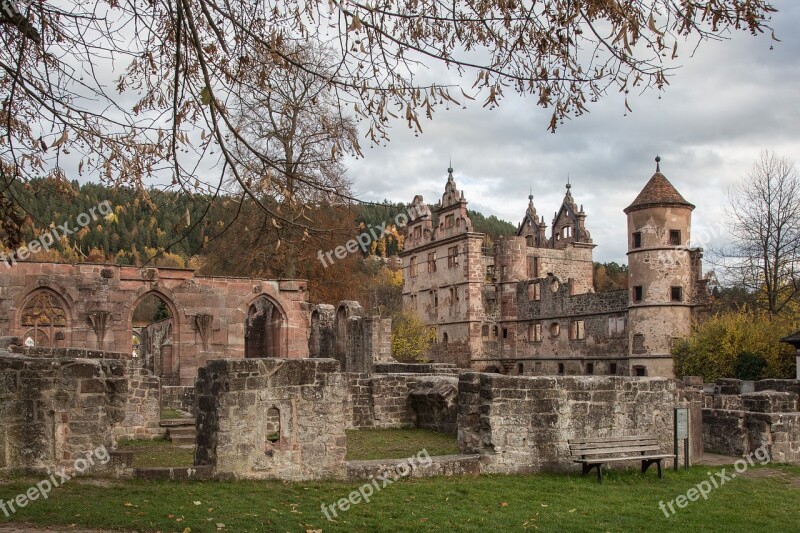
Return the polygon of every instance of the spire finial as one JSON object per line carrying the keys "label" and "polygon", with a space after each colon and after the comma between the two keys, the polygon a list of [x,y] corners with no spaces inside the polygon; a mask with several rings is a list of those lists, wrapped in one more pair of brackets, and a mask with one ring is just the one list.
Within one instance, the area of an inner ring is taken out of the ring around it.
{"label": "spire finial", "polygon": [[568,174],[566,186],[566,187],[568,191],[571,187],[570,180],[569,172]]}
{"label": "spire finial", "polygon": [[448,170],[448,174],[452,175],[453,171],[452,162],[452,158],[450,158]]}
{"label": "spire finial", "polygon": [[655,159],[656,165],[656,172],[660,172],[660,163],[661,159],[659,155],[657,155]]}
{"label": "spire finial", "polygon": [[528,197],[531,202],[533,199],[532,189],[532,185],[530,185],[529,190],[529,195]]}

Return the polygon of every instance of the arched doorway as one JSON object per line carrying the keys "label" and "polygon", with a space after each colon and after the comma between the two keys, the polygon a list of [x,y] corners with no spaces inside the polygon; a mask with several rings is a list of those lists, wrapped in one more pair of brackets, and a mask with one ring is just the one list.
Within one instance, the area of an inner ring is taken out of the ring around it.
{"label": "arched doorway", "polygon": [[285,317],[279,307],[265,295],[261,295],[249,306],[245,334],[245,358],[279,357],[285,357],[284,325]]}
{"label": "arched doorway", "polygon": [[23,306],[20,316],[20,328],[22,332],[23,344],[29,347],[62,347],[66,345],[69,318],[66,304],[56,293],[48,289],[39,289],[31,294]]}
{"label": "arched doorway", "polygon": [[131,319],[131,332],[133,345],[132,356],[142,358],[144,367],[161,377],[170,379],[179,377],[180,364],[174,350],[173,334],[174,328],[174,318],[172,309],[165,298],[159,292],[149,292],[139,299],[132,312]]}

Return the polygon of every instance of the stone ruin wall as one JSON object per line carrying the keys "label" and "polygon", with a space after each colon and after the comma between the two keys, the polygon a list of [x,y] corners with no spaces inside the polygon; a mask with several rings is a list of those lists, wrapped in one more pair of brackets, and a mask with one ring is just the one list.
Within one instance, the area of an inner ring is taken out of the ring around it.
{"label": "stone ruin wall", "polygon": [[710,452],[734,456],[744,456],[764,445],[773,461],[800,465],[800,381],[771,379],[752,382],[733,379],[721,379],[709,386],[704,398],[703,421],[703,437],[705,449]]}
{"label": "stone ruin wall", "polygon": [[314,479],[345,478],[346,439],[345,435],[346,419],[344,407],[347,390],[344,377],[338,370],[338,362],[330,359],[283,360],[279,359],[212,360],[199,371],[196,389],[196,398],[198,414],[195,464],[211,466],[216,477],[242,479],[280,479],[293,481]]}
{"label": "stone ruin wall", "polygon": [[568,439],[638,435],[651,435],[659,438],[662,453],[673,453],[673,408],[680,406],[690,407],[691,452],[695,461],[702,456],[701,392],[686,388],[679,381],[663,378],[586,377],[542,377],[508,376],[480,373],[466,373],[460,377],[458,405],[458,444],[462,453],[478,453],[482,455],[482,472],[503,474],[576,469],[568,447]]}
{"label": "stone ruin wall", "polygon": [[[159,380],[121,354],[78,349],[60,349],[20,348],[12,345],[8,351],[0,349],[0,470],[44,471],[48,468],[72,468],[76,459],[101,446],[110,451],[120,438],[151,438],[164,437],[158,425],[160,415]],[[99,465],[95,465],[90,473],[99,473]]]}

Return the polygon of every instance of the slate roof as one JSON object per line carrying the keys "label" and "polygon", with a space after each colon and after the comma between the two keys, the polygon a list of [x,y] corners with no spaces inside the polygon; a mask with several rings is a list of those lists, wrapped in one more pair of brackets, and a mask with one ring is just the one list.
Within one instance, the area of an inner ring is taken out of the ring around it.
{"label": "slate roof", "polygon": [[695,206],[684,199],[681,195],[669,181],[661,172],[657,171],[651,178],[630,206],[624,210],[625,213],[646,207],[657,206],[682,205],[694,209]]}

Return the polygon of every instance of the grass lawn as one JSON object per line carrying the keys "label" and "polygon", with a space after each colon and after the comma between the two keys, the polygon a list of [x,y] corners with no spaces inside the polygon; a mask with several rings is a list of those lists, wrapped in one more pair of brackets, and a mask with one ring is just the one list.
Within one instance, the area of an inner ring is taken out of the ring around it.
{"label": "grass lawn", "polygon": [[[519,531],[523,530],[600,532],[663,531],[776,532],[800,530],[800,468],[775,466],[755,468],[712,491],[706,501],[699,499],[667,519],[658,506],[659,500],[670,501],[708,478],[707,471],[718,472],[720,467],[699,467],[680,472],[666,471],[663,482],[651,471],[645,476],[633,471],[611,471],[603,485],[597,484],[593,476],[583,478],[578,474],[550,474],[515,476],[473,476],[403,480],[374,493],[369,503],[360,502],[330,522],[321,514],[320,505],[334,503],[362,485],[358,482],[285,483],[281,482],[195,482],[189,483],[136,481],[99,483],[74,479],[51,492],[48,499],[34,501],[11,516],[13,520],[52,525],[167,532],[260,531],[294,531],[321,530],[325,532],[372,531]],[[38,481],[17,479],[0,483],[0,497],[8,501]]]}
{"label": "grass lawn", "polygon": [[347,442],[347,460],[364,460],[398,458],[405,458],[426,449],[429,455],[446,455],[459,453],[456,442],[456,436],[420,429],[368,429],[366,430],[351,430],[346,432]]}
{"label": "grass lawn", "polygon": [[160,416],[161,420],[169,420],[185,418],[186,416],[185,414],[177,410],[168,408],[165,408],[161,410]]}
{"label": "grass lawn", "polygon": [[193,465],[194,457],[194,452],[193,448],[180,447],[165,440],[121,440],[118,444],[119,449],[134,451],[133,462],[133,467],[137,468],[150,467],[176,467],[189,466]]}

